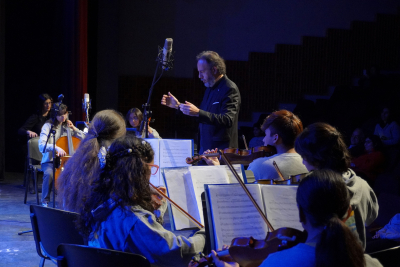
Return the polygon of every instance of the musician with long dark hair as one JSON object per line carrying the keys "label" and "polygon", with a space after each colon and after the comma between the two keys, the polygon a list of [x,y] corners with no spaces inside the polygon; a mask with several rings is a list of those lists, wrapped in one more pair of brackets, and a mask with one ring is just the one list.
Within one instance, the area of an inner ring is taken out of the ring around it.
{"label": "musician with long dark hair", "polygon": [[35,113],[31,115],[23,125],[19,128],[18,133],[21,136],[26,136],[30,138],[36,137],[40,135],[41,129],[45,122],[50,119],[50,112],[52,105],[53,100],[50,95],[45,93],[39,95],[37,102],[37,109]]}
{"label": "musician with long dark hair", "polygon": [[200,231],[190,238],[175,235],[163,227],[154,213],[149,182],[151,174],[157,172],[158,166],[154,165],[154,153],[149,143],[141,139],[130,135],[115,140],[108,150],[105,160],[104,168],[99,176],[92,182],[92,194],[85,202],[82,209],[78,211],[81,215],[77,225],[81,233],[88,238],[90,246],[105,248],[140,254],[144,256],[155,266],[187,266],[192,256],[203,250],[205,243],[204,231]]}
{"label": "musician with long dark hair", "polygon": [[[365,254],[363,248],[358,239],[347,226],[345,222],[349,217],[352,211],[350,204],[350,197],[349,192],[341,174],[327,169],[313,171],[301,181],[297,190],[296,199],[299,211],[300,222],[309,235],[305,243],[300,243],[292,248],[271,254],[266,259],[259,267],[288,266],[315,267],[334,267],[338,266],[359,267],[363,266],[372,267],[377,267],[382,266],[379,261]],[[212,255],[218,267],[238,266],[238,264],[228,264],[218,259],[214,251]]]}
{"label": "musician with long dark hair", "polygon": [[[55,143],[61,137],[67,135],[67,127],[72,130],[71,134],[81,139],[85,138],[84,137],[84,133],[75,127],[72,122],[68,118],[68,112],[67,107],[64,103],[58,106],[58,109],[53,109],[51,119],[46,122],[43,126],[40,134],[39,145],[39,149],[43,155],[41,163],[41,167],[44,173],[43,177],[42,192],[42,205],[47,207],[49,202],[53,179],[53,153],[55,153],[61,157],[66,155],[66,153],[60,146],[59,148],[56,144],[53,148],[53,138],[51,135],[48,139],[52,125],[54,125],[53,129],[55,130]],[[45,152],[43,152],[47,140],[48,140]]]}

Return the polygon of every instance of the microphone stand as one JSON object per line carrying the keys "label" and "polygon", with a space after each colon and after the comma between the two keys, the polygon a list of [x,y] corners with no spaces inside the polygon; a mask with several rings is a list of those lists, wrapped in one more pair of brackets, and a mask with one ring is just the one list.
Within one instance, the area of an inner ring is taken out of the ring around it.
{"label": "microphone stand", "polygon": [[[160,47],[158,47],[159,50],[158,55],[156,61],[157,61],[157,65],[156,69],[151,86],[149,90],[149,95],[146,103],[142,105],[143,111],[143,119],[140,126],[139,133],[142,134],[144,129],[145,131],[145,138],[148,138],[148,129],[149,125],[148,118],[152,117],[152,112],[150,109],[150,102],[154,86],[159,80],[163,74],[165,69],[167,71],[173,67],[173,57],[172,52],[167,62],[163,63],[163,49]],[[158,78],[156,80],[158,70],[160,66],[161,63],[162,69],[161,67],[162,70]]]}

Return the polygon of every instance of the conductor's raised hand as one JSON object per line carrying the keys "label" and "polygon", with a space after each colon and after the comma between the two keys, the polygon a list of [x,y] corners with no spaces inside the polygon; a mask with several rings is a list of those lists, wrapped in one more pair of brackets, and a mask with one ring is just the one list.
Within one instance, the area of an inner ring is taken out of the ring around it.
{"label": "conductor's raised hand", "polygon": [[171,108],[178,109],[180,104],[180,103],[176,97],[174,96],[169,92],[168,91],[168,95],[163,95],[161,102],[161,104],[167,106]]}
{"label": "conductor's raised hand", "polygon": [[[201,157],[207,164],[208,165],[220,165],[220,163],[217,157],[209,157],[202,155]],[[218,152],[218,148],[214,148],[216,149],[208,150],[204,151],[204,154],[211,154],[216,153]]]}
{"label": "conductor's raised hand", "polygon": [[198,117],[200,109],[196,107],[196,106],[191,103],[187,101],[185,101],[185,104],[180,104],[180,106],[179,106],[181,110],[185,115],[194,116]]}

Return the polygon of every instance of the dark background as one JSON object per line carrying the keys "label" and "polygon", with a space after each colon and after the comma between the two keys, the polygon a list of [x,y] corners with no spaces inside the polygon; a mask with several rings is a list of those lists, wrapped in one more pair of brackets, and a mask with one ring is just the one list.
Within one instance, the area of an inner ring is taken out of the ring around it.
{"label": "dark background", "polygon": [[[98,111],[107,108],[117,109],[124,113],[131,107],[140,107],[146,102],[149,88],[156,65],[157,46],[163,46],[165,38],[173,38],[175,55],[174,69],[166,74],[155,87],[151,103],[154,113],[154,126],[163,138],[194,138],[198,126],[192,118],[175,118],[174,111],[159,105],[162,94],[170,91],[182,101],[187,100],[199,106],[205,88],[197,77],[195,56],[203,50],[215,50],[227,60],[227,74],[240,88],[243,102],[240,120],[251,125],[253,112],[265,113],[277,108],[279,103],[296,103],[306,94],[327,94],[329,86],[351,85],[353,77],[361,76],[363,67],[376,63],[386,70],[399,70],[399,35],[398,26],[392,26],[399,15],[398,0],[356,1],[298,1],[294,0],[272,1],[253,0],[249,1],[197,1],[191,0],[157,1],[53,0],[0,0],[0,66],[0,140],[1,156],[0,169],[8,171],[22,171],[23,161],[16,134],[17,130],[35,110],[36,98],[40,93],[47,92],[55,99],[61,93],[66,96],[65,102],[72,108],[72,121],[83,120],[80,107],[83,94],[77,95],[78,71],[84,56],[87,60],[87,82],[84,91],[90,94],[93,105],[92,116]],[[82,55],[77,52],[77,45],[82,43],[79,33],[79,24],[82,20],[87,22],[87,52]],[[396,32],[385,37],[379,33],[387,29]],[[80,18],[82,2],[86,3],[84,18]],[[383,38],[369,38],[371,32],[376,35]],[[389,14],[380,18],[380,13]]]}

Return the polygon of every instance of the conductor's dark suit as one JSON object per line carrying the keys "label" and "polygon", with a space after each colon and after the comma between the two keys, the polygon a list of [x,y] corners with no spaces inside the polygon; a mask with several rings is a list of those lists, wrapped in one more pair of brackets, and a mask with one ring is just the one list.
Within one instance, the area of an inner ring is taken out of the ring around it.
{"label": "conductor's dark suit", "polygon": [[225,74],[221,79],[216,82],[213,87],[207,88],[200,107],[199,118],[200,148],[199,153],[202,154],[205,150],[217,148],[222,149],[230,147],[238,148],[238,116],[241,103],[241,99],[239,90],[235,83],[230,80]]}

